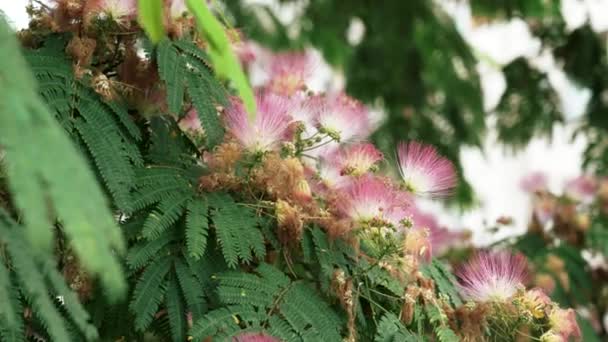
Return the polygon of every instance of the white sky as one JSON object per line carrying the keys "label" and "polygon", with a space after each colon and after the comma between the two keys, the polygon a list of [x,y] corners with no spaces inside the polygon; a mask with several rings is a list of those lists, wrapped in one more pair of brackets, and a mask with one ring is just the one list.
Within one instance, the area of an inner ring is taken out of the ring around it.
{"label": "white sky", "polygon": [[[496,106],[505,88],[505,80],[499,67],[521,56],[528,58],[533,66],[549,75],[550,83],[559,94],[567,122],[565,126],[555,126],[553,140],[535,139],[522,151],[516,154],[510,153],[497,143],[495,131],[491,131],[484,144],[484,150],[464,148],[461,153],[466,178],[471,182],[480,201],[480,207],[469,213],[447,212],[436,203],[427,203],[426,207],[439,215],[442,222],[450,227],[471,229],[474,233],[474,240],[478,243],[486,243],[503,236],[523,232],[530,213],[529,198],[519,188],[520,179],[531,172],[542,171],[548,174],[551,189],[558,191],[566,180],[580,173],[581,155],[586,142],[581,138],[571,142],[570,135],[583,111],[589,97],[589,92],[572,84],[557,66],[550,53],[540,50],[540,42],[531,36],[525,22],[516,19],[507,22],[478,26],[472,24],[470,10],[466,2],[455,0],[439,0],[455,18],[459,30],[480,58],[478,69],[482,77],[482,85],[484,93],[484,107],[489,113]],[[562,0],[561,5],[568,29],[572,30],[590,21],[594,31],[608,31],[608,0]],[[28,19],[24,9],[28,0],[0,0],[0,10],[5,12],[16,28],[26,27]],[[484,233],[484,227],[494,223],[499,216],[511,216],[514,220],[514,226],[511,230],[502,232],[500,236]]]}

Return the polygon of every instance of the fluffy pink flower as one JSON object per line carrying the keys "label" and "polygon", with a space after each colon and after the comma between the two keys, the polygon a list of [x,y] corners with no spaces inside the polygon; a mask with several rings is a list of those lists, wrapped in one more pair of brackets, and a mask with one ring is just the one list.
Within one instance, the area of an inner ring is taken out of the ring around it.
{"label": "fluffy pink flower", "polygon": [[188,12],[188,8],[185,0],[169,0],[170,5],[169,6],[169,11],[171,18],[175,19],[178,18],[182,17],[184,14]]}
{"label": "fluffy pink flower", "polygon": [[582,175],[567,182],[565,188],[565,192],[567,196],[575,200],[583,202],[592,202],[595,196],[597,188],[597,183],[595,178],[589,175]]}
{"label": "fluffy pink flower", "polygon": [[203,134],[204,130],[203,129],[197,112],[195,109],[191,109],[182,119],[180,119],[178,124],[182,131],[190,132],[196,134]]}
{"label": "fluffy pink flower", "polygon": [[427,195],[431,197],[439,197],[449,195],[455,186],[457,180],[453,164],[447,159],[439,155],[434,147],[413,141],[406,144],[400,143],[397,149],[400,175],[408,190],[415,194]]}
{"label": "fluffy pink flower", "polygon": [[547,177],[545,173],[539,172],[533,172],[522,178],[521,183],[520,181],[520,186],[522,190],[529,193],[533,193],[538,191],[542,191],[547,189]]}
{"label": "fluffy pink flower", "polygon": [[575,339],[580,339],[581,335],[581,331],[576,320],[576,315],[573,309],[562,309],[555,306],[549,315],[550,326],[551,324],[551,330],[552,330],[563,337],[566,342],[572,337]]}
{"label": "fluffy pink flower", "polygon": [[283,95],[290,96],[300,90],[305,89],[306,83],[313,74],[317,62],[311,53],[307,52],[285,52],[275,54],[270,61],[270,76],[269,88],[275,93]]}
{"label": "fluffy pink flower", "polygon": [[87,3],[85,8],[85,12],[95,13],[99,16],[108,16],[120,23],[125,23],[136,18],[137,12],[137,0],[94,0]]}
{"label": "fluffy pink flower", "polygon": [[263,333],[243,333],[233,338],[233,342],[281,342],[279,339],[265,334]]}
{"label": "fluffy pink flower", "polygon": [[342,168],[341,170],[341,174],[359,176],[367,172],[374,167],[377,163],[383,159],[383,154],[372,144],[366,143],[353,144],[355,145],[345,146],[338,155],[339,160],[338,162]]}
{"label": "fluffy pink flower", "polygon": [[324,97],[315,97],[316,101],[320,101],[317,112],[317,126],[341,142],[361,141],[369,135],[371,130],[371,124],[369,116],[369,112],[365,106],[358,101],[350,97],[343,93],[331,94]]}
{"label": "fluffy pink flower", "polygon": [[520,254],[513,254],[503,251],[493,253],[485,252],[479,253],[458,272],[459,282],[458,286],[463,297],[468,300],[472,300],[478,302],[486,302],[491,301],[504,302],[513,296],[526,277],[527,262],[524,256]]}
{"label": "fluffy pink flower", "polygon": [[252,152],[262,152],[280,149],[281,143],[290,140],[292,132],[290,125],[293,121],[289,113],[289,102],[283,97],[267,92],[261,92],[256,95],[257,113],[255,120],[251,122],[241,101],[235,98],[231,100],[231,105],[227,108],[225,118],[226,127],[233,137],[247,149]]}
{"label": "fluffy pink flower", "polygon": [[405,252],[410,254],[414,256],[417,260],[421,260],[427,263],[431,261],[432,255],[432,244],[430,238],[430,231],[427,229],[414,229],[407,232],[405,238],[404,244],[404,248]]}
{"label": "fluffy pink flower", "polygon": [[351,183],[354,177],[358,177],[363,175],[372,169],[383,157],[382,153],[375,148],[372,144],[366,143],[361,143],[344,147],[319,158],[318,175],[323,185],[330,189],[339,189]]}
{"label": "fluffy pink flower", "polygon": [[385,180],[369,175],[355,179],[352,183],[341,190],[336,205],[341,214],[357,223],[362,223],[387,222],[387,218],[391,215],[393,211],[408,204],[402,196],[389,184]]}

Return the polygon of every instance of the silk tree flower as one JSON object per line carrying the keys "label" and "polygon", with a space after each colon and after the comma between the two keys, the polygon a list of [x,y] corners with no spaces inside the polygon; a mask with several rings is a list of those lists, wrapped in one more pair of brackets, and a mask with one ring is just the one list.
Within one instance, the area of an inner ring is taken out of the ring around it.
{"label": "silk tree flower", "polygon": [[298,92],[289,97],[290,105],[290,115],[292,116],[293,120],[299,122],[301,125],[300,139],[311,139],[317,132],[315,125],[315,119],[319,104],[317,100],[313,97],[308,96],[302,92]]}
{"label": "silk tree flower", "polygon": [[394,210],[407,205],[397,191],[386,180],[375,177],[371,175],[367,175],[358,178],[345,188],[340,190],[337,199],[336,207],[343,216],[349,218],[357,224],[383,225],[387,224],[387,218],[391,215]]}
{"label": "silk tree flower", "polygon": [[291,124],[293,120],[289,113],[289,102],[283,97],[267,92],[259,92],[256,97],[257,109],[257,115],[251,123],[248,115],[242,102],[236,98],[232,98],[230,106],[226,110],[224,119],[228,132],[247,150],[251,152],[264,152],[273,150],[278,151],[282,143],[290,140],[292,135]]}
{"label": "silk tree flower", "polygon": [[323,185],[329,189],[339,189],[353,182],[353,177],[359,177],[372,170],[375,166],[383,157],[382,153],[369,143],[361,143],[343,147],[325,156],[320,157],[320,161],[318,167],[318,177],[321,181]]}
{"label": "silk tree flower", "polygon": [[541,288],[535,288],[524,292],[521,297],[521,301],[524,306],[532,315],[534,317],[538,319],[545,317],[546,312],[546,308],[550,306],[552,303],[551,299],[549,298]]}
{"label": "silk tree flower", "polygon": [[567,182],[565,188],[565,194],[569,197],[577,201],[588,203],[592,202],[596,194],[597,187],[597,183],[595,178],[589,175],[582,175]]}
{"label": "silk tree flower", "polygon": [[137,0],[93,0],[87,2],[84,9],[85,17],[91,14],[94,14],[101,18],[109,17],[119,23],[125,24],[132,20],[134,20],[137,14]]}
{"label": "silk tree flower", "polygon": [[547,184],[548,182],[546,174],[541,172],[533,172],[523,177],[520,183],[520,186],[522,190],[528,193],[533,193],[541,191],[545,191],[547,188]]}
{"label": "silk tree flower", "polygon": [[371,132],[371,122],[368,109],[363,104],[343,93],[334,93],[321,97],[316,97],[315,100],[319,101],[316,120],[318,126],[321,131],[326,133],[337,141],[342,143],[360,141],[366,138]]}
{"label": "silk tree flower", "polygon": [[581,333],[580,329],[576,320],[576,315],[573,309],[562,309],[558,307],[554,307],[549,315],[549,320],[552,332],[553,331],[562,337],[564,341],[568,341],[572,337],[575,339],[581,339]]}
{"label": "silk tree flower", "polygon": [[178,125],[182,131],[189,132],[198,135],[204,133],[204,131],[199,118],[197,111],[193,108],[181,119],[179,121]]}
{"label": "silk tree flower", "polygon": [[419,229],[413,229],[407,232],[405,236],[404,245],[404,251],[409,254],[413,256],[418,260],[426,262],[430,262],[432,257],[432,244],[430,238],[430,231],[427,229],[421,228],[423,229],[417,228]]}
{"label": "silk tree flower", "polygon": [[526,276],[527,263],[525,257],[520,254],[512,254],[508,252],[502,251],[500,252],[483,252],[478,254],[470,261],[458,271],[459,282],[458,286],[461,293],[465,299],[477,302],[504,302],[514,296],[524,280]]}
{"label": "silk tree flower", "polygon": [[341,167],[341,174],[346,175],[360,176],[373,169],[379,161],[383,160],[383,155],[372,143],[360,143],[343,147],[337,155],[338,160],[337,162]]}
{"label": "silk tree flower", "polygon": [[280,340],[272,336],[264,334],[265,333],[243,333],[234,337],[233,337],[232,341],[235,342],[280,342]]}
{"label": "silk tree flower", "polygon": [[270,63],[269,83],[268,87],[274,92],[281,95],[290,96],[301,90],[306,89],[306,84],[313,74],[317,62],[311,52],[305,51],[303,52],[290,52],[278,53],[272,56]]}
{"label": "silk tree flower", "polygon": [[432,197],[441,197],[449,195],[455,186],[457,180],[453,164],[447,159],[439,155],[434,147],[429,145],[424,145],[414,141],[407,143],[400,143],[397,149],[399,168],[400,174],[406,188],[412,193]]}

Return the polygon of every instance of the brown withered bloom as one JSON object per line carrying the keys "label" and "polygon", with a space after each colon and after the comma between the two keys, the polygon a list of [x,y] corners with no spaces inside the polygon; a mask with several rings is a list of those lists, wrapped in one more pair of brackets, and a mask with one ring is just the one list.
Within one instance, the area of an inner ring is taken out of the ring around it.
{"label": "brown withered bloom", "polygon": [[66,51],[74,60],[79,67],[86,67],[90,65],[96,46],[96,40],[86,37],[74,36],[70,41],[66,47]]}
{"label": "brown withered bloom", "polygon": [[303,222],[299,210],[284,200],[278,199],[275,206],[275,211],[277,218],[278,230],[277,234],[280,242],[285,246],[293,247],[298,245],[298,243],[301,239],[303,230]]}

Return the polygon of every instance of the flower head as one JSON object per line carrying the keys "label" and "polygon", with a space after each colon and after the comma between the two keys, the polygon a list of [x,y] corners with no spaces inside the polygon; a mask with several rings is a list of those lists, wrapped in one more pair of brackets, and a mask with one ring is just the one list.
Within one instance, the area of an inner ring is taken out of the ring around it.
{"label": "flower head", "polygon": [[306,83],[313,74],[316,64],[316,60],[310,52],[287,52],[275,54],[270,61],[270,81],[269,88],[274,92],[281,95],[290,96],[300,90],[305,89]]}
{"label": "flower head", "polygon": [[383,155],[373,144],[367,143],[360,143],[344,147],[337,156],[339,165],[341,166],[341,174],[359,176],[364,174],[374,167],[377,163],[383,159]]}
{"label": "flower head", "polygon": [[484,252],[477,255],[461,269],[458,274],[459,280],[459,289],[464,298],[479,302],[487,302],[489,301],[502,302],[506,301],[514,295],[526,276],[526,271],[527,265],[525,257],[520,254],[512,254],[503,251],[494,253]]}
{"label": "flower head", "polygon": [[284,98],[274,94],[266,92],[261,92],[256,95],[257,109],[257,114],[254,121],[250,122],[244,106],[241,101],[237,99],[233,99],[230,106],[226,109],[225,122],[228,130],[237,141],[246,149],[252,152],[263,152],[273,150],[279,150],[282,142],[289,141],[291,133],[290,125],[293,121],[289,113],[289,102]]}
{"label": "flower head", "polygon": [[538,319],[545,317],[545,309],[552,303],[551,300],[545,293],[541,288],[535,288],[524,292],[521,298],[521,300],[524,306],[532,315],[534,317]]}
{"label": "flower head", "polygon": [[394,210],[407,205],[405,201],[393,187],[384,180],[370,175],[367,175],[356,179],[349,185],[340,191],[340,195],[336,204],[341,214],[360,224],[381,224],[386,223],[388,218]]}
{"label": "flower head", "polygon": [[316,122],[319,128],[326,132],[333,138],[339,142],[346,142],[359,141],[366,138],[369,134],[371,129],[371,124],[368,111],[363,104],[343,93],[331,94],[324,97],[316,97],[315,101],[321,101],[318,105]]}
{"label": "flower head", "polygon": [[570,337],[579,338],[581,337],[581,333],[580,329],[576,320],[576,315],[573,309],[562,309],[555,306],[549,315],[549,321],[551,326],[551,330],[562,336],[565,341],[568,341]]}
{"label": "flower head", "polygon": [[430,238],[430,231],[427,229],[414,229],[407,232],[405,237],[404,246],[404,250],[408,253],[412,255],[418,260],[422,260],[425,262],[430,262],[432,257],[432,246]]}
{"label": "flower head", "polygon": [[129,21],[134,19],[137,13],[137,0],[94,0],[86,3],[85,12],[91,12],[103,17],[107,16],[119,23],[125,24]]}
{"label": "flower head", "polygon": [[534,172],[522,178],[520,184],[521,189],[529,193],[533,193],[538,191],[547,190],[547,177],[545,173],[539,172]]}
{"label": "flower head", "polygon": [[582,175],[567,182],[565,189],[565,192],[567,196],[575,200],[585,202],[592,202],[596,193],[597,187],[597,183],[595,178],[591,176],[587,175]]}
{"label": "flower head", "polygon": [[235,342],[280,342],[280,340],[272,336],[267,335],[263,333],[244,333],[233,337],[232,341]]}
{"label": "flower head", "polygon": [[400,175],[406,187],[412,192],[416,194],[428,195],[432,197],[439,197],[448,195],[456,185],[456,176],[453,165],[449,160],[439,155],[434,147],[413,141],[408,143],[399,143],[397,150]]}
{"label": "flower head", "polygon": [[204,133],[198,114],[196,109],[191,109],[183,118],[179,120],[178,124],[182,131],[189,132],[196,134],[200,134]]}

